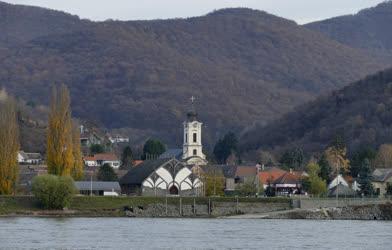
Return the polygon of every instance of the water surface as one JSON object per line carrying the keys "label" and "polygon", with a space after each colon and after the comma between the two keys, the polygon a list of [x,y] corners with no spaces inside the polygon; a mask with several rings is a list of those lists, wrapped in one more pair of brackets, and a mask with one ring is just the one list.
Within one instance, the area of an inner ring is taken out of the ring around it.
{"label": "water surface", "polygon": [[0,218],[0,249],[392,249],[392,222],[368,221],[323,221],[301,220],[268,220],[246,219],[149,219],[127,218]]}

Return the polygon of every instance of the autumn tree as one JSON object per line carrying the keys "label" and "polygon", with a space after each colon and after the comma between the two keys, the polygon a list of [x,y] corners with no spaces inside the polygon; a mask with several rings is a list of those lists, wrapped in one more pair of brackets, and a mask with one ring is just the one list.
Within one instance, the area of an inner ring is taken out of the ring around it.
{"label": "autumn tree", "polygon": [[50,174],[64,176],[70,176],[73,168],[74,168],[74,158],[72,137],[73,139],[70,103],[70,97],[68,88],[63,84],[59,89],[53,87],[51,100],[50,111],[48,122],[47,141],[47,157],[48,173]]}
{"label": "autumn tree", "polygon": [[15,190],[19,170],[18,167],[17,159],[19,147],[19,129],[17,120],[17,116],[16,105],[15,100],[7,95],[5,91],[1,91],[0,94],[0,194],[7,195],[12,194]]}
{"label": "autumn tree", "polygon": [[320,166],[316,163],[309,163],[307,167],[307,170],[309,175],[308,179],[309,185],[309,191],[312,195],[319,196],[326,193],[327,192],[327,188],[326,181],[319,177],[320,171]]}
{"label": "autumn tree", "polygon": [[335,176],[341,173],[347,173],[349,169],[349,165],[350,161],[347,158],[347,149],[341,137],[337,137],[330,147],[327,148],[325,152],[326,157],[329,163],[332,168],[332,172]]}
{"label": "autumn tree", "polygon": [[225,178],[222,172],[218,169],[214,167],[210,167],[210,168],[205,169],[204,173],[201,175],[204,185],[205,195],[208,196],[223,196],[224,194],[225,182]]}
{"label": "autumn tree", "polygon": [[73,147],[72,149],[74,162],[73,167],[71,172],[71,176],[72,176],[74,180],[81,180],[83,177],[83,169],[84,165],[82,157],[81,147],[80,136],[80,132],[78,124],[75,122],[73,123],[72,134],[72,139]]}
{"label": "autumn tree", "polygon": [[390,144],[384,144],[380,146],[375,159],[375,165],[379,168],[392,168],[392,145]]}

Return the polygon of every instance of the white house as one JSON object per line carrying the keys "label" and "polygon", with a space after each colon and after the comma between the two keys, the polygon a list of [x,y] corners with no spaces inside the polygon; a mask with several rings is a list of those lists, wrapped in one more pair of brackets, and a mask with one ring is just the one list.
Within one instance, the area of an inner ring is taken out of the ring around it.
{"label": "white house", "polygon": [[17,159],[18,157],[18,163],[21,164],[26,164],[37,165],[42,163],[43,159],[41,154],[39,153],[27,153],[23,151],[19,151],[18,154]]}
{"label": "white house", "polygon": [[117,156],[115,154],[111,153],[100,153],[102,154],[97,154],[93,156],[90,156],[84,157],[84,162],[86,166],[91,167],[97,167],[102,166],[105,164],[109,164],[111,167],[116,169],[120,167],[121,163]]}
{"label": "white house", "polygon": [[331,189],[335,187],[339,184],[341,184],[347,187],[349,187],[349,185],[346,180],[345,180],[341,174],[340,174],[332,180],[328,186],[328,189]]}

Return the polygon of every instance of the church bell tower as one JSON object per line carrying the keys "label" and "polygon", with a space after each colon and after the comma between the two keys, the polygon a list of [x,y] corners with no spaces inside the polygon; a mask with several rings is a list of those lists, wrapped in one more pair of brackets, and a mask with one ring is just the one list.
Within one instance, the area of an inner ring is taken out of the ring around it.
{"label": "church bell tower", "polygon": [[184,129],[183,153],[182,159],[188,163],[186,164],[193,165],[207,165],[206,157],[203,153],[203,148],[201,138],[202,127],[203,123],[199,122],[197,112],[195,111],[194,104],[195,98],[193,97],[191,98],[192,104],[192,109],[187,114],[187,120],[183,123]]}

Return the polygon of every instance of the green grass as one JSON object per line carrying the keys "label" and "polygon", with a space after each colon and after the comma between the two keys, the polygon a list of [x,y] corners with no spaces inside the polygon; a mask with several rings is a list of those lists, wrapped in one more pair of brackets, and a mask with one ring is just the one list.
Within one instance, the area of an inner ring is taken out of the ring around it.
{"label": "green grass", "polygon": [[[166,197],[121,197],[79,196],[75,196],[72,200],[69,209],[77,211],[75,215],[86,216],[124,216],[124,207],[129,207],[144,206],[152,204],[166,204]],[[32,212],[40,210],[38,202],[31,196],[0,196],[0,215],[19,214],[31,214]],[[195,198],[189,197],[183,197],[181,200],[182,204],[193,204],[194,202],[198,204],[208,204],[209,201],[214,202],[236,202],[237,198],[233,197],[199,197]],[[253,202],[276,203],[290,203],[290,199],[286,198],[238,198],[238,202]],[[168,204],[179,204],[181,198],[177,197],[168,197],[167,200]]]}

